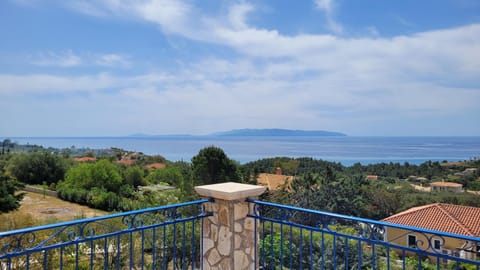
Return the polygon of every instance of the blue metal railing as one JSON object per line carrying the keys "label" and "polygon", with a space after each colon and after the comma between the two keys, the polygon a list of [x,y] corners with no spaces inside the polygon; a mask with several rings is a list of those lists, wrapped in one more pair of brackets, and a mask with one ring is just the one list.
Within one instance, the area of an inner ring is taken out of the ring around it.
{"label": "blue metal railing", "polygon": [[[255,200],[247,200],[252,204],[251,211],[248,216],[256,219],[255,234],[261,236],[254,242],[256,263],[258,269],[438,269],[480,270],[480,238],[451,234],[319,211]],[[205,212],[202,204],[212,200],[199,200],[190,202],[67,222],[5,232],[0,232],[0,270],[23,269],[200,269],[202,265],[201,243],[202,219],[212,214]]]}
{"label": "blue metal railing", "polygon": [[21,269],[157,269],[198,269],[201,264],[200,248],[202,224],[201,219],[212,214],[204,212],[202,204],[210,200],[199,200],[189,202],[97,217],[5,232],[0,232],[0,270]]}
{"label": "blue metal railing", "polygon": [[246,200],[252,204],[250,216],[258,221],[255,232],[260,238],[255,240],[255,244],[258,248],[256,256],[257,264],[260,269],[418,269],[480,269],[480,238],[453,234],[405,226],[384,222],[283,205],[256,200]]}

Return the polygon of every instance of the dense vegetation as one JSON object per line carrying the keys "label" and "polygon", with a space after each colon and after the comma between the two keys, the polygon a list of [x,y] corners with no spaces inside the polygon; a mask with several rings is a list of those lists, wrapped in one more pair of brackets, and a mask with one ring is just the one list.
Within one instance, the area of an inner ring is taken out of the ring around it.
{"label": "dense vegetation", "polygon": [[[309,158],[293,158],[283,157],[263,159],[241,165],[228,157],[221,148],[211,146],[201,149],[191,162],[171,162],[160,156],[148,156],[116,148],[104,150],[86,151],[78,156],[65,151],[48,149],[38,146],[19,146],[7,140],[0,154],[0,214],[17,209],[23,196],[19,191],[20,185],[37,185],[57,191],[60,198],[99,209],[110,211],[126,211],[196,199],[193,186],[229,181],[255,183],[259,173],[275,173],[279,167],[285,175],[296,176],[279,190],[269,190],[261,199],[300,207],[374,219],[381,219],[411,207],[437,202],[468,205],[480,207],[479,195],[469,193],[427,192],[417,190],[411,185],[428,186],[431,182],[446,180],[460,183],[466,188],[480,191],[480,161],[452,163],[426,162],[419,165],[404,163],[383,163],[368,165],[355,164],[347,167],[342,164]],[[259,243],[260,250],[270,251],[264,259],[265,268],[276,268],[283,262],[285,267],[295,269],[310,266],[315,269],[324,267],[328,269],[347,267],[343,263],[348,260],[350,267],[370,267],[371,249],[364,250],[361,257],[357,257],[359,245],[341,238],[333,238],[330,234],[313,233],[290,226],[266,225],[265,240]],[[40,225],[31,215],[23,214],[11,217],[0,216],[0,230]],[[297,214],[291,219],[306,225],[315,225],[319,222],[307,214]],[[182,232],[167,226],[167,246],[176,248],[172,235]],[[410,256],[406,261],[407,269],[419,268],[418,259]],[[338,223],[338,232],[354,234],[353,228]],[[186,233],[198,235],[193,239],[199,239],[200,225],[194,228],[187,228]],[[422,261],[422,269],[435,269],[433,265]],[[170,251],[184,252],[176,249],[167,249],[166,255],[172,262]],[[311,239],[311,245],[302,245],[303,239]],[[376,249],[378,254],[385,257],[386,250]],[[72,157],[91,157],[80,162]],[[149,167],[152,163],[161,164],[157,169]],[[399,256],[390,250],[392,261]],[[477,168],[467,173],[466,168]],[[284,239],[285,235],[291,235],[291,239]],[[305,254],[311,254],[309,258],[305,259]]]}
{"label": "dense vegetation", "polygon": [[[124,211],[194,199],[196,196],[193,189],[195,185],[209,184],[228,181],[255,183],[259,173],[274,173],[277,167],[281,168],[284,174],[295,176],[294,181],[282,190],[270,191],[264,195],[265,199],[281,203],[369,218],[380,219],[411,207],[436,202],[454,203],[480,207],[478,196],[470,193],[424,192],[415,190],[410,184],[428,186],[430,182],[446,180],[461,183],[464,187],[474,190],[480,190],[480,160],[454,164],[435,162],[428,162],[418,165],[406,163],[383,163],[368,165],[355,164],[347,167],[342,164],[309,158],[293,158],[283,157],[262,159],[242,165],[230,159],[221,148],[211,146],[200,150],[198,154],[192,158],[192,162],[170,162],[159,156],[149,156],[116,148],[83,152],[85,156],[96,157],[96,161],[84,162],[75,162],[69,152],[55,151],[38,146],[19,146],[6,139],[0,157],[0,192],[2,199],[2,212],[10,211],[18,207],[22,195],[18,193],[19,182],[29,185],[39,185],[58,191],[60,198],[108,211]],[[170,186],[176,188],[160,191],[142,188],[153,185]],[[166,168],[156,169],[148,169],[146,165],[158,162],[165,164]],[[460,174],[467,168],[478,168],[474,173]],[[378,180],[367,180],[366,175],[376,175]],[[120,163],[127,158],[132,164]],[[107,155],[99,153],[112,153]]]}
{"label": "dense vegetation", "polygon": [[[460,183],[465,187],[474,189],[480,182],[480,160],[456,164],[433,162],[426,162],[421,165],[392,163],[383,163],[368,165],[362,165],[358,163],[348,167],[335,163],[309,158],[300,158],[296,159],[281,157],[260,160],[243,165],[243,171],[249,173],[274,172],[279,166],[285,174],[296,176],[292,184],[279,191],[272,191],[264,198],[280,203],[320,210],[375,219],[381,219],[412,207],[437,202],[466,205],[480,207],[479,195],[464,192],[460,193],[444,192],[425,192],[414,189],[411,184],[427,186],[433,181],[450,181]],[[467,168],[477,168],[476,172],[471,174],[457,175]],[[366,175],[375,175],[378,180],[367,180]]]}

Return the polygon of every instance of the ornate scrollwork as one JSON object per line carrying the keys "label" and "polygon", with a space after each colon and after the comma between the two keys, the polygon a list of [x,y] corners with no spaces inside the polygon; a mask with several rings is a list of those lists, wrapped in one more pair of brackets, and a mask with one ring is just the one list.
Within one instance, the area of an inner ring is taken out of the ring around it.
{"label": "ornate scrollwork", "polygon": [[[14,262],[22,266],[18,269],[32,263],[48,265],[48,269],[56,269],[58,265],[53,266],[49,264],[65,264],[73,257],[87,256],[93,262],[96,252],[111,255],[115,255],[129,245],[127,241],[137,241],[136,235],[140,235],[146,246],[150,238],[155,237],[155,232],[162,233],[155,228],[167,228],[167,225],[183,224],[184,231],[186,222],[194,222],[212,214],[206,211],[205,204],[210,200],[200,200],[169,206],[164,206],[124,213],[117,213],[110,216],[98,217],[49,225],[33,228],[28,228],[10,232],[0,232],[0,270],[4,263]],[[130,246],[141,247],[136,244]]]}
{"label": "ornate scrollwork", "polygon": [[96,228],[94,227],[92,223],[86,223],[83,229],[83,235],[85,238],[89,238],[95,236],[96,232]]}
{"label": "ornate scrollwork", "polygon": [[383,241],[383,236],[385,232],[385,228],[384,225],[362,221],[356,221],[353,226],[356,230],[357,234],[362,238],[372,240],[379,241]]}

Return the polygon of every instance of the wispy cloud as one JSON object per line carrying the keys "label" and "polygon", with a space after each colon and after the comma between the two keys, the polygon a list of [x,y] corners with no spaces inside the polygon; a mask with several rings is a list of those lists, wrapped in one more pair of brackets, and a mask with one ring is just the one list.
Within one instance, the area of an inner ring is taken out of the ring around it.
{"label": "wispy cloud", "polygon": [[[98,1],[84,0],[80,2],[90,7],[98,6],[102,14],[120,18],[142,20],[156,24],[166,33],[180,36],[199,41],[224,45],[234,48],[241,52],[255,56],[274,57],[292,56],[307,51],[314,51],[320,48],[333,46],[336,37],[329,35],[309,35],[287,36],[282,35],[276,30],[257,28],[250,25],[247,20],[247,15],[256,11],[254,6],[245,2],[231,5],[227,15],[208,16],[182,1],[159,0],[139,1],[112,1],[108,0]],[[328,1],[322,7],[332,19],[334,7],[333,2]],[[85,8],[76,10],[85,14]],[[338,33],[341,29],[338,26],[334,32]]]}
{"label": "wispy cloud", "polygon": [[78,66],[82,64],[81,58],[70,50],[58,52],[52,52],[52,51],[41,53],[36,56],[32,57],[31,63],[35,65],[44,66],[70,67]]}
{"label": "wispy cloud", "polygon": [[128,61],[128,57],[123,56],[118,54],[103,54],[105,55],[101,55],[97,56],[96,64],[101,65],[99,66],[116,67],[121,67],[125,68],[130,66],[130,62]]}
{"label": "wispy cloud", "polygon": [[34,56],[30,56],[30,63],[39,66],[51,67],[70,68],[82,66],[97,66],[121,68],[126,68],[130,67],[129,57],[125,55],[113,53],[102,54],[94,53],[76,53],[71,50],[67,50],[56,52],[51,51],[38,53]]}
{"label": "wispy cloud", "polygon": [[[246,1],[230,5],[226,14],[206,14],[198,11],[192,2],[152,0],[148,1],[84,0],[70,2],[69,7],[83,14],[146,22],[156,25],[167,36],[179,36],[191,41],[222,46],[234,52],[234,57],[208,56],[188,60],[177,59],[181,63],[172,71],[160,71],[161,67],[154,66],[152,70],[140,71],[136,74],[98,73],[93,72],[80,75],[54,75],[46,73],[22,74],[0,74],[1,109],[13,108],[17,97],[28,96],[43,97],[62,96],[62,103],[48,97],[42,100],[43,119],[54,116],[60,106],[67,111],[87,111],[94,116],[89,123],[101,129],[106,122],[126,121],[133,132],[139,131],[152,133],[177,132],[201,133],[221,129],[244,127],[260,127],[318,128],[345,131],[367,129],[380,126],[392,135],[400,135],[404,126],[395,127],[395,122],[411,120],[410,127],[428,126],[430,117],[437,116],[455,115],[459,112],[476,112],[480,98],[479,78],[480,68],[480,24],[383,38],[374,27],[365,29],[370,32],[363,37],[350,37],[346,35],[335,35],[341,27],[331,34],[284,34],[277,30],[254,25],[248,17],[260,11]],[[44,53],[43,63],[61,63],[60,59],[77,58],[77,65],[92,65],[108,67],[132,67],[134,59],[122,53],[80,53],[69,50],[55,53]],[[335,2],[316,0],[316,5],[335,23]],[[113,111],[123,111],[121,120]],[[465,123],[474,116],[462,118]],[[63,93],[75,93],[76,95],[58,95]],[[427,119],[424,123],[415,119]]]}
{"label": "wispy cloud", "polygon": [[[480,88],[465,87],[466,81],[478,86],[479,63],[480,24],[446,30],[425,32],[409,36],[401,36],[389,39],[381,38],[348,39],[328,38],[327,42],[318,37],[285,37],[279,34],[272,40],[264,43],[264,50],[278,51],[274,55],[289,55],[283,58],[265,61],[265,57],[253,57],[258,52],[244,51],[252,57],[235,59],[212,57],[187,64],[174,72],[154,72],[128,76],[103,73],[79,76],[66,76],[41,74],[23,75],[0,75],[0,93],[5,97],[22,96],[29,93],[38,96],[71,92],[84,93],[92,97],[88,110],[98,111],[98,122],[112,116],[103,112],[106,106],[101,104],[107,99],[113,104],[129,104],[126,109],[133,118],[149,115],[149,119],[162,119],[162,127],[177,131],[201,132],[218,129],[218,125],[227,128],[246,126],[255,127],[291,127],[300,128],[311,127],[314,122],[318,127],[349,132],[342,127],[349,126],[353,129],[374,119],[380,123],[388,124],[401,115],[415,117],[426,117],[453,114],[460,111],[473,111],[480,99]],[[290,46],[303,49],[295,53],[293,48],[285,48],[287,41]],[[66,97],[72,105],[76,97]],[[143,127],[138,126],[139,131],[148,126],[146,121]],[[50,104],[56,101],[44,100]],[[400,131],[391,129],[393,134]],[[174,119],[186,119],[180,122]]]}
{"label": "wispy cloud", "polygon": [[326,17],[328,29],[334,33],[338,34],[342,34],[343,33],[343,29],[342,25],[335,20],[335,13],[336,5],[335,0],[314,0],[314,1],[316,8],[320,9],[320,10],[324,11]]}
{"label": "wispy cloud", "polygon": [[62,94],[74,92],[94,92],[98,90],[106,89],[114,87],[118,87],[125,84],[122,79],[110,75],[106,73],[100,73],[95,75],[67,76],[44,74],[13,75],[9,74],[0,74],[0,94],[7,96],[21,96],[27,94],[45,95],[56,94]]}
{"label": "wispy cloud", "polygon": [[243,2],[245,3],[236,4],[231,6],[228,13],[228,19],[234,29],[244,29],[248,28],[247,17],[247,16],[250,12],[254,11],[254,9],[253,5]]}
{"label": "wispy cloud", "polygon": [[108,17],[112,16],[124,19],[127,18],[134,19],[138,19],[154,23],[160,26],[162,30],[168,33],[177,33],[189,34],[186,32],[191,30],[186,27],[189,22],[189,18],[199,16],[193,12],[191,6],[184,1],[170,0],[150,0],[142,1],[120,0],[74,0],[63,3],[68,7],[73,10],[87,15],[99,17]]}
{"label": "wispy cloud", "polygon": [[394,20],[403,26],[410,28],[417,26],[412,22],[408,20],[401,16],[395,15],[397,16],[393,16]]}

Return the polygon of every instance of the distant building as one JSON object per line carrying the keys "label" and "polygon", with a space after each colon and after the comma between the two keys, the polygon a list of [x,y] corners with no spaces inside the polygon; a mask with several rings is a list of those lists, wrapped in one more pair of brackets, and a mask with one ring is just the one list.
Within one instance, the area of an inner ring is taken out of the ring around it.
{"label": "distant building", "polygon": [[158,169],[162,169],[166,167],[166,164],[162,163],[153,163],[151,164],[145,165],[146,168],[150,170]]}
{"label": "distant building", "polygon": [[[390,223],[419,228],[476,237],[480,237],[480,208],[474,207],[448,204],[436,203],[409,209],[386,218],[383,221]],[[480,258],[480,243],[470,243],[464,240],[454,238],[429,236],[423,233],[419,233],[405,229],[400,229],[387,226],[385,232],[385,241],[399,245],[403,245],[445,254],[450,254],[464,258]],[[435,262],[436,258],[430,258]]]}
{"label": "distant building", "polygon": [[477,173],[477,168],[469,168],[465,169],[465,172],[471,174],[475,173],[476,171]]}
{"label": "distant building", "polygon": [[376,175],[368,175],[367,174],[366,179],[371,180],[378,180],[378,176]]}
{"label": "distant building", "polygon": [[451,182],[434,182],[430,184],[431,188],[431,191],[442,191],[459,192],[463,192],[463,188],[462,184]]}
{"label": "distant building", "polygon": [[476,168],[468,168],[464,170],[465,171],[455,173],[454,175],[461,176],[465,176],[473,174],[475,174],[477,170]]}
{"label": "distant building", "polygon": [[290,188],[291,183],[294,178],[293,176],[289,176],[283,175],[282,170],[281,168],[277,168],[275,174],[264,173],[260,173],[257,178],[257,184],[265,186],[270,190],[277,190],[281,188],[282,187]]}
{"label": "distant building", "polygon": [[74,161],[79,162],[95,162],[96,160],[96,158],[94,157],[81,157],[77,158],[73,158]]}
{"label": "distant building", "polygon": [[129,159],[120,159],[122,160],[118,160],[117,163],[127,166],[131,166],[135,164],[135,160]]}

